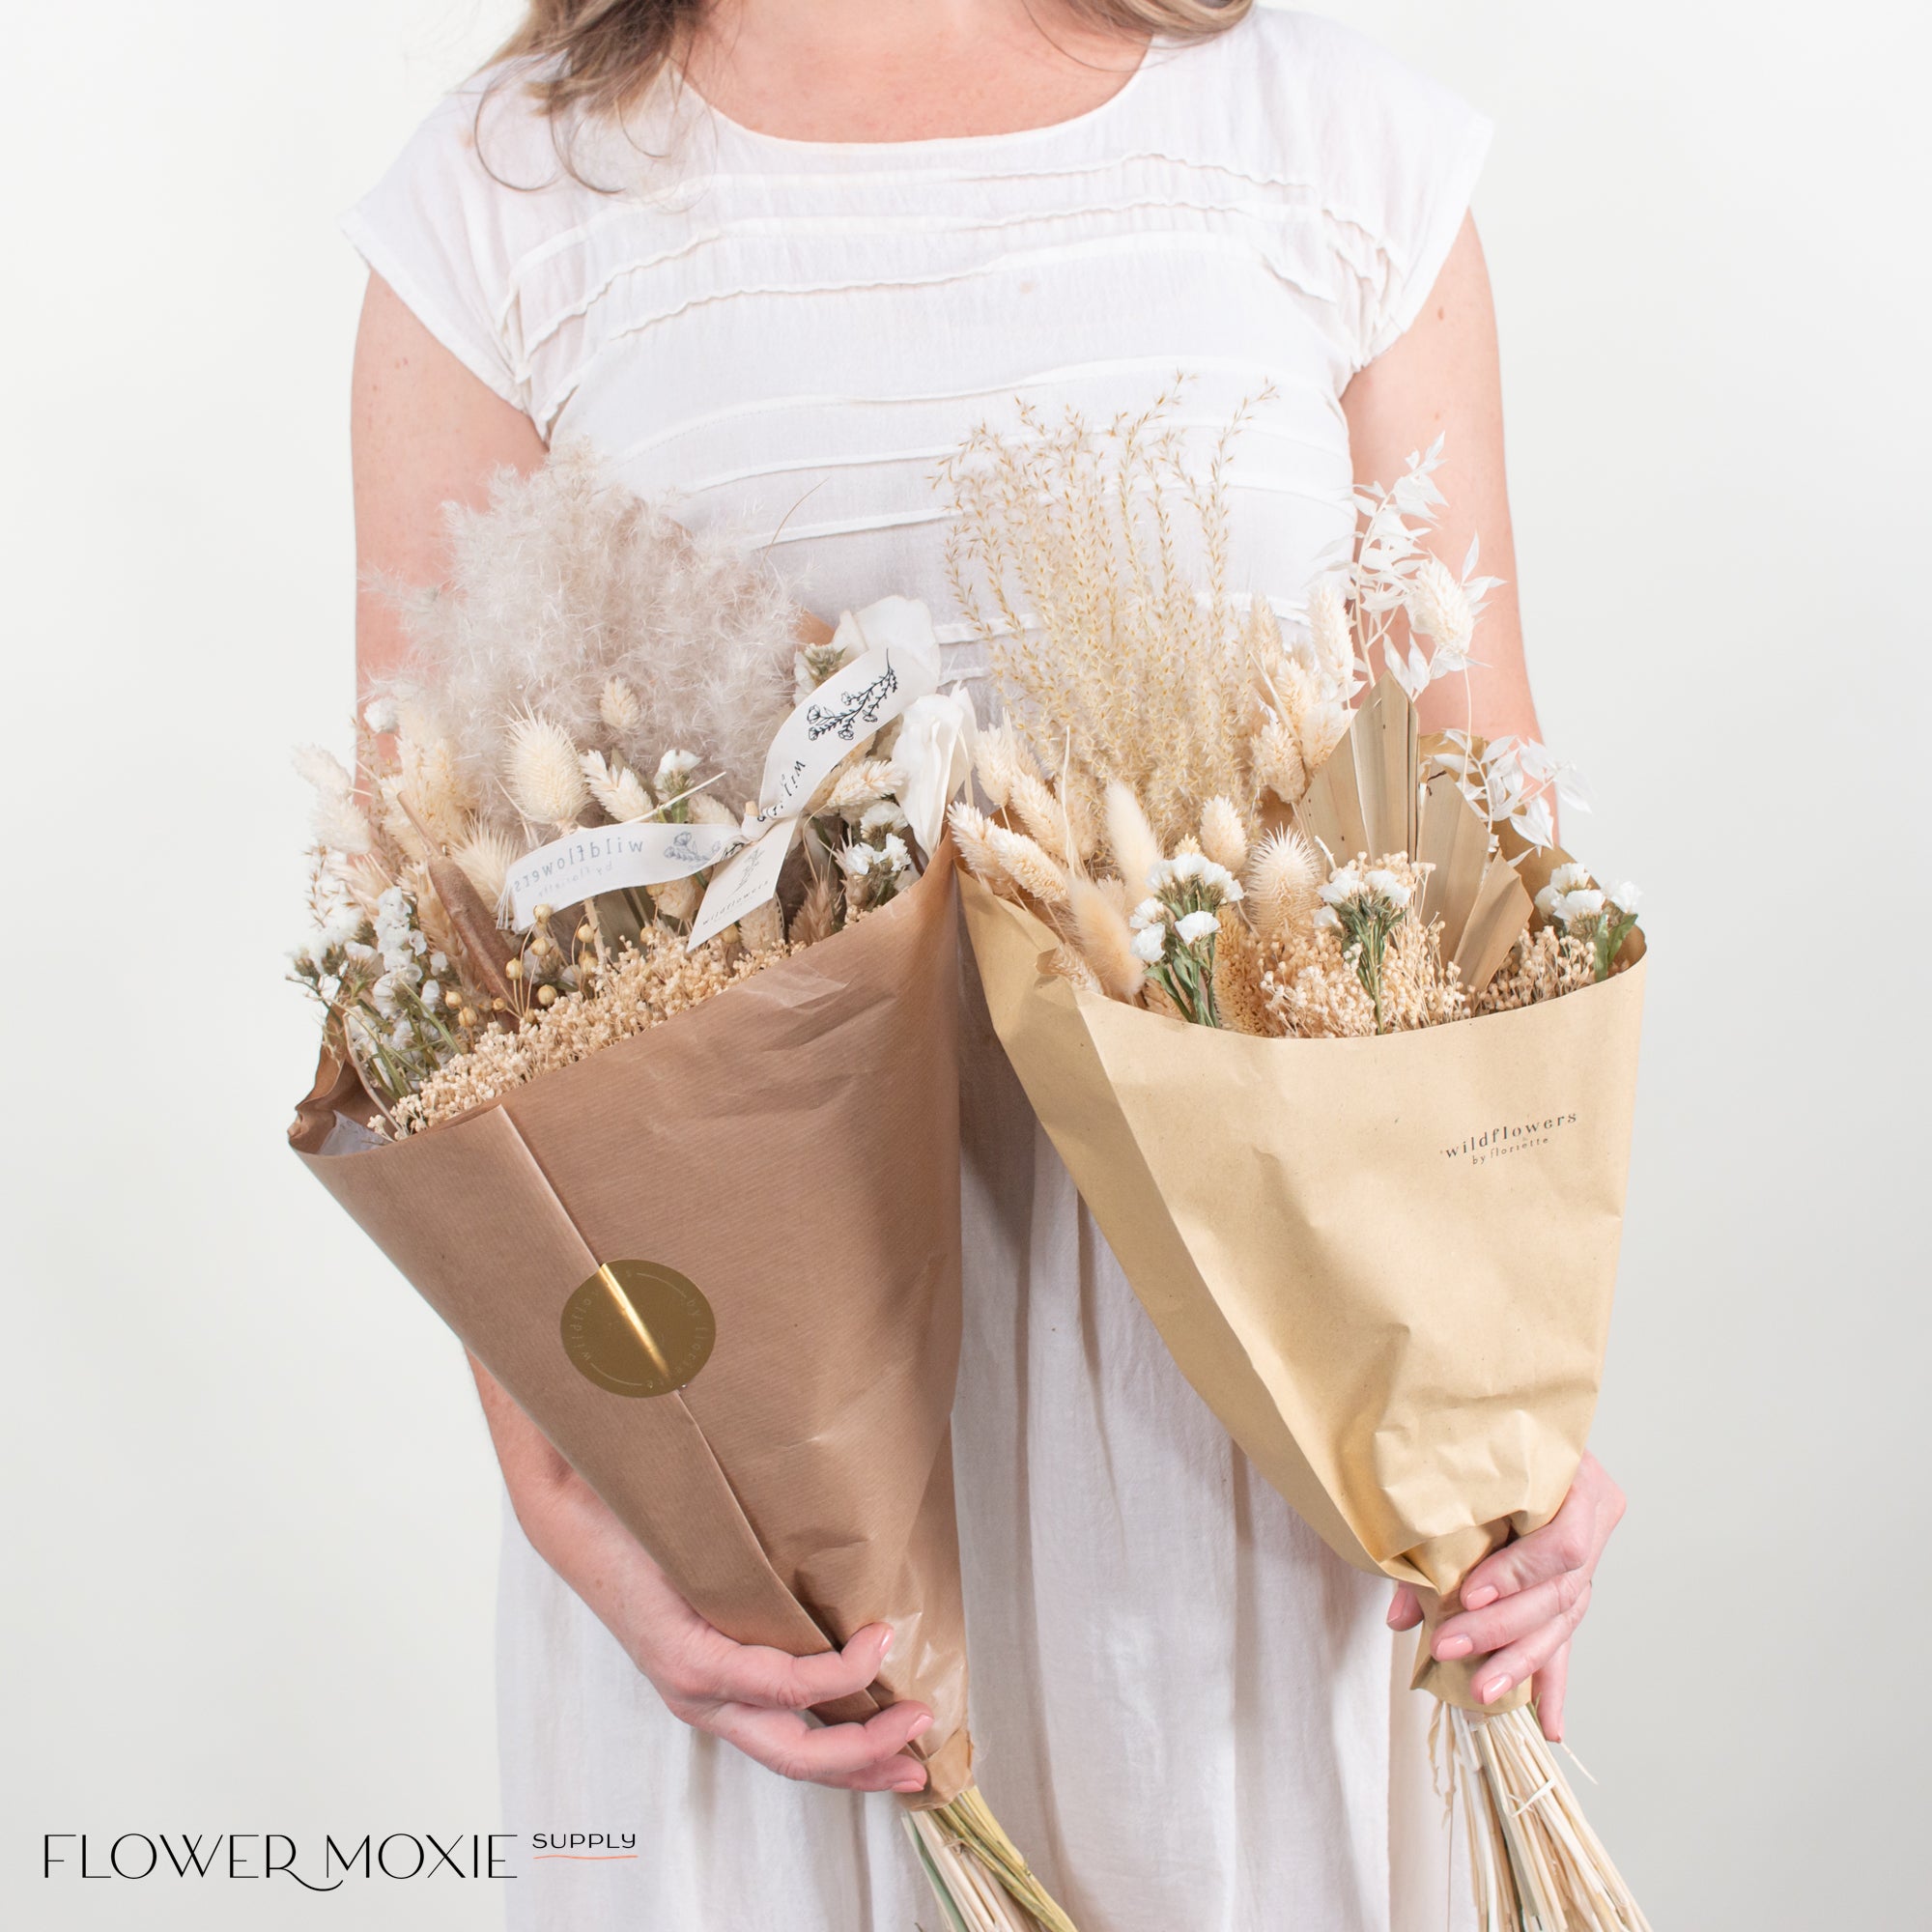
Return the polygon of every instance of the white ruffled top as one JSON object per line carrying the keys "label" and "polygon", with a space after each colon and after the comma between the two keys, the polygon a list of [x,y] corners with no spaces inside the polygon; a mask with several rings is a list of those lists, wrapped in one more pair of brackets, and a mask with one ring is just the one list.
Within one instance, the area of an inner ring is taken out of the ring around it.
{"label": "white ruffled top", "polygon": [[1292,611],[1311,559],[1350,526],[1348,443],[1338,401],[1350,377],[1406,328],[1453,242],[1488,141],[1489,126],[1442,89],[1324,20],[1270,13],[1202,47],[1154,46],[1120,93],[1076,120],[1019,133],[885,144],[799,143],[736,127],[686,92],[636,116],[629,140],[584,139],[575,156],[590,186],[560,169],[551,133],[514,88],[469,87],[446,99],[345,225],[359,250],[440,341],[551,440],[593,438],[639,492],[679,497],[689,520],[768,545],[779,569],[828,617],[889,587],[927,598],[949,643],[967,635],[935,569],[946,510],[932,480],[935,466],[979,420],[1009,421],[1016,397],[1101,421],[1141,409],[1184,370],[1182,422],[1208,435],[1266,384],[1277,393],[1236,450],[1236,568]]}

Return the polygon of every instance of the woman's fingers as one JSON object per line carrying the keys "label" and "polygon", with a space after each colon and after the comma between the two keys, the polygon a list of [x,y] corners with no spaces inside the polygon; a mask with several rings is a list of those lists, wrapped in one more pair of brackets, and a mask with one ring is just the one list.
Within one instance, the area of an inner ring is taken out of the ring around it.
{"label": "woman's fingers", "polygon": [[863,1691],[875,1680],[891,1642],[890,1628],[876,1623],[860,1630],[841,1649],[800,1659],[764,1646],[741,1646],[720,1636],[712,1655],[704,1661],[710,1680],[704,1690],[711,1700],[799,1711]]}
{"label": "woman's fingers", "polygon": [[1445,1662],[1496,1651],[1529,1636],[1536,1629],[1564,1615],[1589,1587],[1588,1576],[1581,1572],[1566,1571],[1556,1577],[1503,1598],[1481,1611],[1463,1611],[1443,1620],[1431,1641],[1431,1656]]}
{"label": "woman's fingers", "polygon": [[1415,1628],[1422,1622],[1422,1612],[1416,1593],[1411,1586],[1398,1585],[1392,1595],[1386,1617],[1387,1624],[1394,1632],[1405,1632]]}
{"label": "woman's fingers", "polygon": [[924,1788],[926,1771],[905,1748],[932,1724],[932,1714],[921,1705],[901,1702],[864,1722],[818,1726],[798,1713],[760,1706],[725,1704],[712,1713],[705,1728],[782,1776],[844,1789],[915,1791]]}
{"label": "woman's fingers", "polygon": [[1463,1583],[1460,1598],[1465,1610],[1479,1610],[1492,1603],[1567,1573],[1582,1570],[1593,1562],[1598,1549],[1593,1500],[1577,1487],[1573,1487],[1563,1505],[1546,1526],[1504,1546],[1473,1570]]}
{"label": "woman's fingers", "polygon": [[889,1628],[877,1624],[864,1628],[841,1649],[800,1659],[774,1648],[736,1643],[695,1615],[668,1656],[649,1672],[672,1712],[689,1722],[701,1722],[706,1710],[726,1703],[797,1711],[865,1690],[874,1680],[892,1639]]}
{"label": "woman's fingers", "polygon": [[1561,1741],[1563,1734],[1563,1715],[1571,1646],[1566,1640],[1536,1674],[1533,1688],[1541,1728],[1546,1739],[1553,1743]]}
{"label": "woman's fingers", "polygon": [[1562,1507],[1548,1525],[1505,1546],[1476,1567],[1465,1580],[1461,1595],[1463,1607],[1475,1611],[1503,1597],[1570,1571],[1591,1572],[1625,1511],[1624,1493],[1592,1456],[1585,1455]]}
{"label": "woman's fingers", "polygon": [[1473,1689],[1479,1701],[1492,1704],[1516,1686],[1528,1680],[1565,1646],[1587,1609],[1590,1591],[1586,1585],[1570,1607],[1551,1620],[1544,1621],[1523,1637],[1486,1659],[1475,1672]]}

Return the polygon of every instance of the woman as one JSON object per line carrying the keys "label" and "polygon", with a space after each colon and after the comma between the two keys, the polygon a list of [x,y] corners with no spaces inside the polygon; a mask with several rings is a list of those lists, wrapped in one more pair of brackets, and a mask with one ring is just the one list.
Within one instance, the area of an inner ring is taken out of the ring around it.
{"label": "woman", "polygon": [[[1351,528],[1350,481],[1393,476],[1410,448],[1446,435],[1444,554],[1458,561],[1478,527],[1492,569],[1513,577],[1489,283],[1465,208],[1488,130],[1466,108],[1366,43],[1318,19],[1186,0],[535,0],[518,56],[439,109],[349,225],[373,270],[355,371],[357,526],[364,566],[426,582],[440,576],[439,504],[478,497],[496,467],[533,468],[555,440],[590,438],[640,493],[678,492],[686,519],[762,542],[801,602],[829,613],[895,588],[931,605],[955,675],[985,669],[947,588],[933,466],[980,417],[1007,418],[1016,397],[1104,422],[1188,372],[1179,418],[1203,437],[1271,384],[1234,473],[1236,574],[1293,617],[1320,555]],[[966,1346],[955,1436],[982,1785],[1049,1885],[1091,1932],[1342,1932],[1443,1921],[1445,1840],[1421,1760],[1419,1699],[1391,1692],[1390,1642],[1377,1584],[1337,1562],[1255,1476],[1175,1370],[1031,1117],[981,1014],[968,1023]],[[736,1647],[702,1624],[511,1404],[477,1374],[511,1502],[500,1607],[506,1828],[638,1830],[638,1862],[543,1868],[514,1888],[513,1918],[530,1926],[848,1932],[931,1920],[885,1800],[848,1794],[917,1788],[922,1710],[901,1704],[862,1727],[812,1728],[802,1709],[870,1682],[888,1632],[804,1662]],[[1435,1642],[1441,1656],[1493,1652],[1484,1683],[1536,1679],[1546,1729],[1560,1735],[1567,1649],[1622,1498],[1592,1462],[1555,1522],[1490,1559]],[[1492,733],[1536,729],[1511,592],[1486,617],[1477,724]],[[365,678],[394,658],[392,619],[365,603],[360,637]],[[1417,1621],[1400,1591],[1386,1624]]]}

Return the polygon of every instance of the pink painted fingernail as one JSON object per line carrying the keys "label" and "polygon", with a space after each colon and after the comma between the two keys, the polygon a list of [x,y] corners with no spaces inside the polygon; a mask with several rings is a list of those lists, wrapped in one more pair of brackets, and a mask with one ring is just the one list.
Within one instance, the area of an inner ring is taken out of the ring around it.
{"label": "pink painted fingernail", "polygon": [[1486,1584],[1465,1592],[1462,1600],[1464,1607],[1471,1610],[1483,1608],[1496,1600],[1499,1594],[1497,1588]]}
{"label": "pink painted fingernail", "polygon": [[915,1780],[903,1781],[894,1787],[896,1792],[909,1795],[923,1791],[925,1787],[925,1779],[922,1778]]}
{"label": "pink painted fingernail", "polygon": [[1475,1649],[1472,1640],[1465,1635],[1455,1634],[1439,1639],[1435,1647],[1435,1654],[1439,1661],[1454,1661],[1469,1655]]}
{"label": "pink painted fingernail", "polygon": [[913,1742],[924,1735],[931,1727],[935,1719],[929,1715],[918,1720],[911,1729],[908,1735],[908,1742]]}
{"label": "pink painted fingernail", "polygon": [[881,1663],[890,1655],[895,1641],[895,1633],[889,1625],[886,1629],[880,1651],[880,1660]]}
{"label": "pink painted fingernail", "polygon": [[1487,1704],[1498,1698],[1511,1689],[1513,1681],[1507,1674],[1498,1674],[1483,1680],[1476,1685],[1476,1692],[1480,1701]]}

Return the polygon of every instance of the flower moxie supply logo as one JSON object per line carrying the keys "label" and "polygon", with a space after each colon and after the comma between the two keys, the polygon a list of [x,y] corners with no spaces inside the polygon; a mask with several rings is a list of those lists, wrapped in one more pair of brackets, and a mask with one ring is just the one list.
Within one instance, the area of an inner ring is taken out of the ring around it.
{"label": "flower moxie supply logo", "polygon": [[515,1833],[456,1833],[444,1838],[430,1833],[365,1833],[359,1840],[325,1835],[319,1851],[280,1833],[128,1833],[107,1839],[86,1833],[43,1833],[43,1877],[50,1879],[146,1881],[187,1880],[256,1881],[283,1877],[311,1891],[333,1892],[350,1881],[441,1879],[499,1881],[517,1877],[505,1864]]}
{"label": "flower moxie supply logo", "polygon": [[638,1859],[636,1833],[618,1833],[592,1832],[560,1833],[535,1833],[531,1840],[533,1861],[618,1861]]}
{"label": "flower moxie supply logo", "polygon": [[1503,1157],[1548,1146],[1559,1133],[1578,1123],[1577,1113],[1560,1111],[1524,1119],[1500,1121],[1442,1150],[1444,1158],[1475,1168]]}
{"label": "flower moxie supply logo", "polygon": [[611,1394],[653,1398],[687,1386],[704,1367],[716,1340],[716,1320],[706,1296],[686,1277],[662,1264],[619,1259],[603,1264],[568,1297],[560,1320],[560,1338],[566,1355],[584,1378]]}

